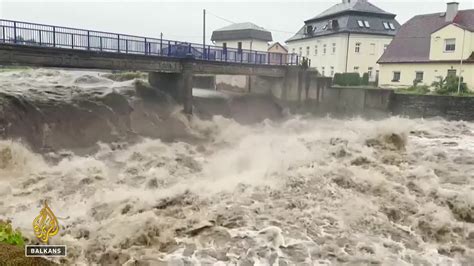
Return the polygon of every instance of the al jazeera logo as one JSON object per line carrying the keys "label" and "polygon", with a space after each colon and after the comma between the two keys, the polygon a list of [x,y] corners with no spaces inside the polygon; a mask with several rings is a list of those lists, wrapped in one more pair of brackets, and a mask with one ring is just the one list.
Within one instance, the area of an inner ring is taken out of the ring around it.
{"label": "al jazeera logo", "polygon": [[37,257],[50,256],[59,257],[66,256],[67,252],[67,247],[64,245],[49,245],[50,238],[58,234],[59,230],[59,226],[58,221],[55,215],[48,205],[46,201],[44,201],[44,205],[39,214],[33,221],[33,228],[35,235],[44,245],[25,245],[25,255],[28,257]]}

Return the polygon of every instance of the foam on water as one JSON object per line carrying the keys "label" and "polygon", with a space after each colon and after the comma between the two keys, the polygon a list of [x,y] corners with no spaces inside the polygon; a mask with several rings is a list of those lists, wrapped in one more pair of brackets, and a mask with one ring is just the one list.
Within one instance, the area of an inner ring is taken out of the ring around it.
{"label": "foam on water", "polygon": [[[269,265],[326,265],[347,263],[351,265],[381,264],[388,265],[467,265],[474,260],[474,124],[465,122],[449,122],[442,120],[414,120],[396,117],[378,121],[359,119],[345,120],[291,116],[280,122],[267,121],[254,125],[240,125],[232,120],[217,116],[208,122],[174,113],[175,118],[185,124],[184,129],[199,142],[166,142],[156,139],[145,139],[137,143],[99,144],[100,150],[85,157],[65,151],[42,155],[32,152],[19,141],[0,140],[0,219],[10,219],[15,227],[20,228],[32,243],[36,242],[31,225],[46,198],[58,218],[61,228],[60,235],[52,238],[51,244],[67,244],[69,255],[65,262],[73,264],[180,265]],[[0,74],[0,87],[11,94],[36,93],[36,99],[67,101],[66,94],[78,89],[95,93],[130,85],[122,82],[111,82],[93,73],[37,70],[33,72],[7,73]],[[53,87],[54,82],[62,86],[71,86],[72,90]],[[43,94],[40,86],[45,86],[50,93]]]}
{"label": "foam on water", "polygon": [[204,144],[164,143],[159,140],[146,140],[138,144],[115,149],[104,144],[97,154],[87,157],[70,156],[57,163],[46,163],[40,155],[33,154],[17,142],[0,141],[2,184],[0,214],[9,219],[34,241],[30,223],[40,208],[41,200],[48,199],[62,226],[61,236],[53,238],[52,243],[68,244],[70,255],[68,261],[76,263],[133,263],[137,261],[152,264],[164,261],[178,265],[185,263],[216,264],[250,263],[261,265],[278,262],[284,265],[351,263],[357,264],[378,263],[393,265],[442,264],[462,264],[473,260],[473,231],[474,125],[469,123],[393,118],[381,121],[318,119],[293,117],[283,122],[266,122],[253,126],[243,126],[218,116],[212,121],[203,122],[195,119],[188,125],[194,134],[202,134],[209,140]]}

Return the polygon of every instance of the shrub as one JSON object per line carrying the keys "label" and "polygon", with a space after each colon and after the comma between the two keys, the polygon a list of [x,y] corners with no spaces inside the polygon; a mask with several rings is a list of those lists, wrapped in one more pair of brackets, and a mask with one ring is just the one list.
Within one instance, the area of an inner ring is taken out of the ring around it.
{"label": "shrub", "polygon": [[429,86],[425,85],[419,85],[415,86],[411,86],[407,88],[402,88],[397,90],[397,91],[402,93],[417,94],[422,94],[420,95],[428,94],[430,91]]}
{"label": "shrub", "polygon": [[[443,76],[438,76],[439,81],[436,81],[432,83],[432,85],[435,89],[435,93],[443,95],[452,94],[458,94],[459,76],[450,75],[445,78],[441,77]],[[464,94],[469,93],[467,85],[463,81],[461,78],[461,84],[459,89],[459,93]]]}
{"label": "shrub", "polygon": [[5,222],[0,220],[0,242],[18,246],[23,246],[24,244],[24,240],[22,235],[21,232],[13,229],[10,222],[9,221]]}
{"label": "shrub", "polygon": [[361,85],[369,85],[369,77],[368,73],[364,73],[362,77],[361,83],[363,84]]}
{"label": "shrub", "polygon": [[357,86],[361,84],[361,79],[359,73],[336,73],[334,76],[334,78],[333,83],[337,85],[344,86]]}

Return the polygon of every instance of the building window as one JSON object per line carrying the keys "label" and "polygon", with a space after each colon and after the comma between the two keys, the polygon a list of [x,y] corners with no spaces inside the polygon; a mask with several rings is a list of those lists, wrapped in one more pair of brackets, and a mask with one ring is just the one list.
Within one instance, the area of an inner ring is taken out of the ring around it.
{"label": "building window", "polygon": [[375,43],[371,43],[370,46],[370,54],[373,55],[375,54]]}
{"label": "building window", "polygon": [[322,76],[325,76],[325,67],[322,67],[322,73],[321,71]]}
{"label": "building window", "polygon": [[309,56],[310,54],[310,48],[308,45],[306,48],[306,56]]}
{"label": "building window", "polygon": [[454,76],[455,78],[456,74],[456,69],[449,69],[447,72],[447,76]]}
{"label": "building window", "polygon": [[391,30],[395,30],[394,24],[393,23],[389,23],[389,26]]}
{"label": "building window", "polygon": [[326,54],[326,49],[327,45],[325,43],[323,46],[323,54]]}
{"label": "building window", "polygon": [[389,30],[390,28],[388,22],[383,22],[383,25],[386,30]]}
{"label": "building window", "polygon": [[364,26],[364,22],[360,20],[358,20],[358,23],[359,27],[363,28]]}
{"label": "building window", "polygon": [[364,24],[366,28],[370,28],[370,25],[368,21],[364,21]]}
{"label": "building window", "polygon": [[331,71],[330,73],[331,77],[334,76],[334,67],[332,66],[330,67]]}
{"label": "building window", "polygon": [[335,54],[336,52],[336,43],[332,43],[332,54]]}
{"label": "building window", "polygon": [[417,70],[415,79],[417,82],[421,82],[423,81],[423,77],[424,73],[420,71],[418,71]]}
{"label": "building window", "polygon": [[241,53],[242,51],[242,42],[238,42],[238,52]]}
{"label": "building window", "polygon": [[360,53],[360,51],[361,43],[356,43],[355,46],[355,51],[356,53]]}
{"label": "building window", "polygon": [[454,52],[456,47],[456,39],[445,39],[445,52]]}
{"label": "building window", "polygon": [[318,47],[319,46],[315,45],[314,54],[316,57],[318,54]]}
{"label": "building window", "polygon": [[392,82],[398,82],[400,81],[401,73],[402,72],[396,71],[393,72],[393,77]]}
{"label": "building window", "polygon": [[372,77],[373,69],[372,67],[368,67],[368,73],[369,79]]}
{"label": "building window", "polygon": [[359,73],[359,67],[358,66],[354,66],[354,71],[355,73]]}
{"label": "building window", "polygon": [[227,48],[227,43],[225,42],[221,45],[223,45],[223,50],[226,50]]}
{"label": "building window", "polygon": [[292,51],[293,55],[296,51],[295,48],[293,48]]}
{"label": "building window", "polygon": [[302,56],[302,47],[300,47],[299,50],[299,56]]}

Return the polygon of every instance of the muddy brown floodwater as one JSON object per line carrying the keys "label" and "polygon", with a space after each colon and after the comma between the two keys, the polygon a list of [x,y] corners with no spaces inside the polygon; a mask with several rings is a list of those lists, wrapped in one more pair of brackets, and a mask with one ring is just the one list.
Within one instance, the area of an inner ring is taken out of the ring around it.
{"label": "muddy brown floodwater", "polygon": [[31,223],[41,207],[41,201],[46,199],[58,218],[61,229],[59,235],[52,238],[51,244],[67,244],[69,256],[62,262],[75,264],[176,265],[365,265],[370,264],[393,265],[471,265],[474,260],[474,123],[437,120],[417,120],[395,117],[377,121],[370,121],[359,118],[347,120],[290,116],[278,121],[267,120],[251,125],[240,124],[231,119],[216,116],[209,120],[182,120],[186,134],[200,141],[166,141],[148,137],[118,145],[101,142],[95,151],[84,154],[53,150],[47,154],[32,150],[19,140],[0,140],[0,219],[9,219],[34,243]]}

